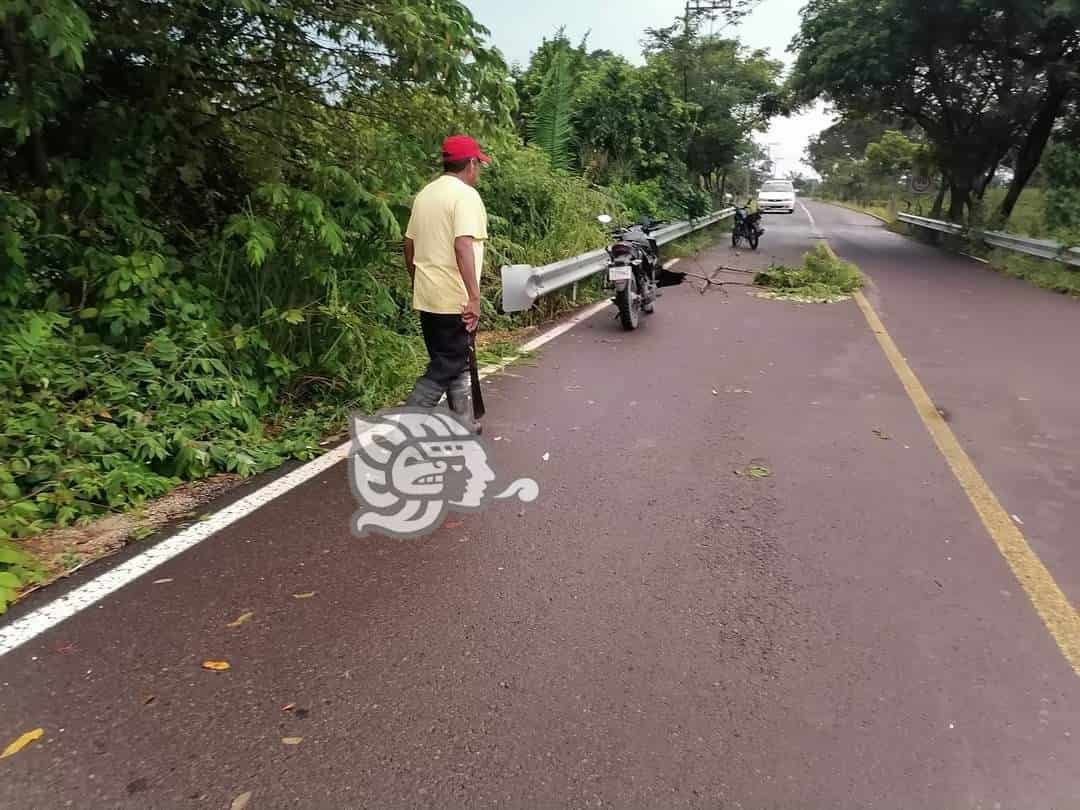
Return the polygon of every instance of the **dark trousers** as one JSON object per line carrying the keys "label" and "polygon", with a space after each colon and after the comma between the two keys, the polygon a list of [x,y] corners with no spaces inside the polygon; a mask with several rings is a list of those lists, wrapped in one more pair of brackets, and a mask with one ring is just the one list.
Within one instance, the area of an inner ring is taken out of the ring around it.
{"label": "dark trousers", "polygon": [[469,370],[469,335],[461,314],[438,314],[421,311],[419,315],[425,344],[430,360],[423,377],[429,380],[443,390],[449,387],[450,383]]}

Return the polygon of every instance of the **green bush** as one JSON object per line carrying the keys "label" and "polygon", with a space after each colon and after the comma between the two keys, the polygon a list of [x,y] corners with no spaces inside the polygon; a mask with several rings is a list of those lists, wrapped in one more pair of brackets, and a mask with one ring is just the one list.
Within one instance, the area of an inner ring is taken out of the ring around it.
{"label": "green bush", "polygon": [[1048,151],[1044,160],[1044,167],[1048,185],[1045,204],[1047,226],[1055,236],[1064,240],[1070,245],[1080,244],[1080,179],[1080,148],[1063,143],[1054,146]]}
{"label": "green bush", "polygon": [[625,210],[628,218],[633,221],[638,221],[645,217],[658,220],[678,217],[678,208],[671,200],[665,197],[660,181],[657,178],[643,182],[635,183],[625,183],[611,187],[610,192],[619,202]]}
{"label": "green bush", "polygon": [[491,265],[496,266],[521,263],[544,264],[600,247],[605,242],[605,232],[596,219],[599,214],[608,213],[616,217],[624,215],[623,207],[615,194],[607,194],[590,186],[583,178],[568,172],[553,170],[548,155],[536,147],[523,147],[516,145],[494,151],[495,164],[485,172],[479,189],[489,212]]}

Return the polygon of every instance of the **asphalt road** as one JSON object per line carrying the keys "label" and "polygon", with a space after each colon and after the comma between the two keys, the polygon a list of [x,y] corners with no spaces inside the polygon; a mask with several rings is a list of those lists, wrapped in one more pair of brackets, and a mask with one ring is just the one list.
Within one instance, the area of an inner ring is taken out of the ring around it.
{"label": "asphalt road", "polygon": [[[343,464],[292,492],[0,659],[0,745],[37,726],[45,737],[0,763],[2,807],[223,808],[250,791],[249,808],[547,807],[708,808],[1072,808],[1080,806],[1080,680],[1045,627],[932,440],[855,302],[815,306],[761,300],[741,286],[702,294],[688,285],[669,291],[637,332],[622,333],[610,308],[544,347],[537,360],[487,380],[485,430],[501,480],[531,475],[541,496],[529,506],[502,501],[417,540],[354,539],[347,526],[354,507]],[[871,276],[868,298],[979,469],[1074,605],[1080,598],[1080,488],[1075,349],[1080,333],[1077,304],[886,232],[869,217],[811,204],[812,215],[770,216],[760,252],[736,254],[722,245],[685,264],[690,269],[795,262],[819,234]],[[10,613],[15,619],[56,596],[39,593]],[[200,669],[206,659],[229,661],[225,673]],[[77,576],[75,585],[102,572],[108,562]],[[739,473],[753,466],[769,471],[763,479]]]}

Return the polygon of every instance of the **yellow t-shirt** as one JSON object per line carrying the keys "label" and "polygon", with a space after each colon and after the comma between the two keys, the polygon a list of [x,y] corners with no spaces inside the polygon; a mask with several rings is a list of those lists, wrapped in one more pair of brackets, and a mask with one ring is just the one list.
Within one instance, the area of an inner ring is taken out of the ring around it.
{"label": "yellow t-shirt", "polygon": [[417,310],[442,314],[459,314],[469,298],[458,268],[453,241],[460,236],[473,236],[477,284],[480,279],[484,254],[484,241],[488,238],[486,210],[478,191],[453,175],[443,175],[423,188],[415,199],[405,235],[414,242],[414,258],[415,268],[413,306]]}

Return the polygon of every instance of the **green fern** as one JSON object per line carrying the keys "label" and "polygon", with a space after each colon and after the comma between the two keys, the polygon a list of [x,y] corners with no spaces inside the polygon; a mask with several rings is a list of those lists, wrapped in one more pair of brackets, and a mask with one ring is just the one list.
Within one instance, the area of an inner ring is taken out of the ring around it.
{"label": "green fern", "polygon": [[544,80],[541,92],[536,103],[535,115],[530,127],[530,139],[547,152],[554,167],[564,169],[569,168],[572,154],[571,143],[574,135],[571,120],[573,109],[573,78],[568,54],[563,50],[553,60]]}

